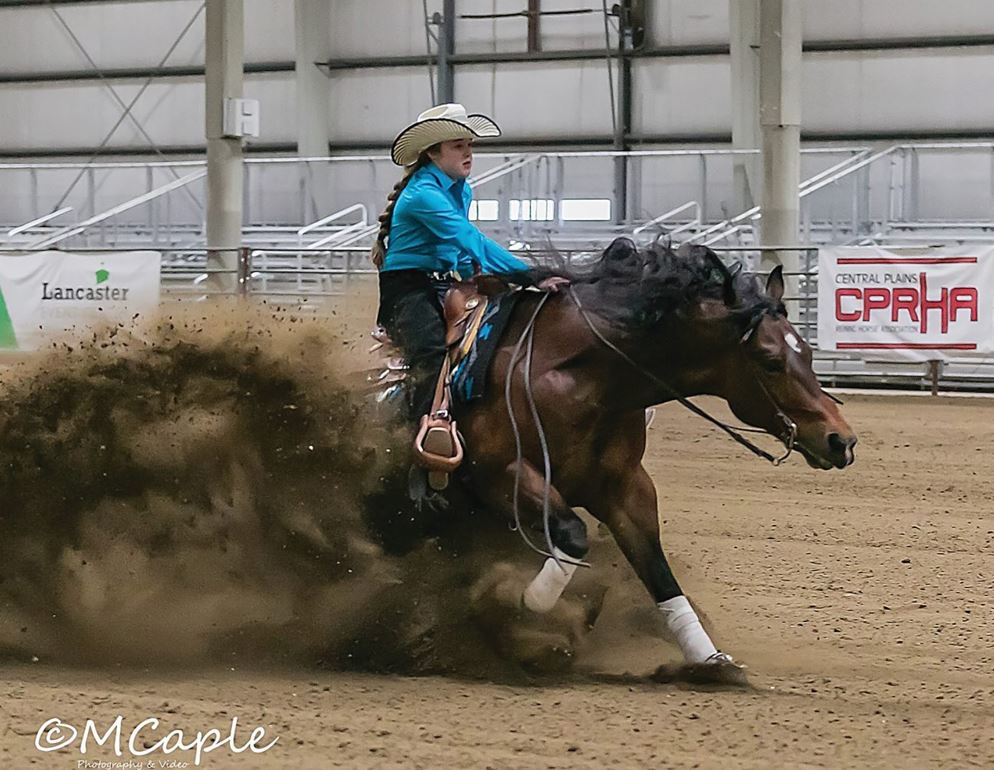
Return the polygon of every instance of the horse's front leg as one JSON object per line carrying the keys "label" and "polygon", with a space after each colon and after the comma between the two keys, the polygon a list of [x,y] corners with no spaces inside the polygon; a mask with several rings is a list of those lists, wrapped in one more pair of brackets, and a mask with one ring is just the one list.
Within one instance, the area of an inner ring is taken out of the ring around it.
{"label": "horse's front leg", "polygon": [[718,651],[703,627],[695,611],[683,593],[668,563],[660,543],[656,492],[652,480],[640,464],[630,471],[614,475],[610,481],[602,486],[602,492],[589,506],[590,512],[606,524],[638,576],[646,586],[664,617],[667,627],[677,642],[687,663],[728,663],[732,658]]}

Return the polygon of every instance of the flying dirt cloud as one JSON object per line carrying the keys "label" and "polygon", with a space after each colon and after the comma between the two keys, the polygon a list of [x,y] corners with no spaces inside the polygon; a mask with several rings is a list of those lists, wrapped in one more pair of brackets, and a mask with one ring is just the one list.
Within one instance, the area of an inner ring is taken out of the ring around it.
{"label": "flying dirt cloud", "polygon": [[406,499],[406,433],[343,383],[355,365],[347,346],[322,322],[298,319],[282,311],[211,308],[210,313],[179,312],[144,332],[106,331],[82,345],[62,344],[31,363],[5,372],[0,390],[0,650],[14,657],[89,664],[170,665],[220,662],[302,664],[412,672],[443,671],[495,677],[523,667],[560,670],[572,666],[605,589],[602,579],[588,573],[556,613],[540,619],[524,617],[514,607],[520,587],[540,562],[500,520],[462,504],[440,512],[417,511]]}

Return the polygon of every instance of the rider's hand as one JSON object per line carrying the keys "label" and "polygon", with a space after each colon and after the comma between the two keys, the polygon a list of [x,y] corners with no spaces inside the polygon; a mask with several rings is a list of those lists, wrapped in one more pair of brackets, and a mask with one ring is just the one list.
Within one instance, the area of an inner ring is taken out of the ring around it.
{"label": "rider's hand", "polygon": [[539,282],[536,286],[539,290],[555,293],[570,285],[570,279],[562,276],[550,276]]}

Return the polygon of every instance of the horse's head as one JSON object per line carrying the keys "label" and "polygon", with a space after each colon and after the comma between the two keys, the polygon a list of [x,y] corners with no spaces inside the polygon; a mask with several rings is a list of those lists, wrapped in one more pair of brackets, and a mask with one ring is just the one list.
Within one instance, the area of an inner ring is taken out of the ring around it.
{"label": "horse's head", "polygon": [[714,256],[725,281],[725,301],[736,338],[724,363],[726,373],[721,379],[721,393],[734,413],[746,423],[762,429],[788,443],[796,433],[795,445],[813,468],[844,468],[854,461],[855,434],[839,411],[836,401],[822,390],[813,371],[811,348],[789,321],[783,304],[784,284],[781,267],[774,268],[766,284],[764,301],[748,303],[743,307],[737,285],[741,286],[744,279],[738,279]]}
{"label": "horse's head", "polygon": [[812,350],[788,321],[783,301],[784,285],[781,269],[773,270],[764,292],[754,280],[728,268],[710,248],[686,244],[675,251],[666,246],[639,250],[631,240],[622,238],[609,245],[589,276],[585,281],[592,286],[587,297],[593,310],[627,333],[629,346],[644,360],[653,361],[646,370],[655,382],[647,392],[627,387],[626,396],[642,403],[656,403],[679,392],[686,394],[705,393],[722,396],[740,419],[800,449],[812,466],[826,469],[851,465],[856,437],[831,398],[822,390],[812,369]]}

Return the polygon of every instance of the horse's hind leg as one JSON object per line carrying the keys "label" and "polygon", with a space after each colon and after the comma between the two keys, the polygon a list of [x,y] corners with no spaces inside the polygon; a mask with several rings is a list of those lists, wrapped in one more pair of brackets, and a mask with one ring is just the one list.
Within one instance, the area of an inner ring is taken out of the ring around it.
{"label": "horse's hind leg", "polygon": [[[540,571],[524,590],[521,599],[523,606],[535,612],[546,613],[553,609],[575,573],[577,562],[585,557],[589,549],[586,526],[566,502],[553,485],[549,491],[549,536],[555,558],[548,558]],[[545,491],[543,475],[527,461],[523,461],[520,472],[518,505],[521,526],[532,530],[531,540],[543,550],[548,548],[544,533],[543,504]],[[516,462],[508,468],[500,480],[484,487],[488,490],[487,501],[513,519],[513,495]]]}
{"label": "horse's hind leg", "polygon": [[687,663],[730,662],[730,658],[717,650],[676,580],[660,545],[656,495],[654,486],[646,471],[639,465],[635,470],[618,477],[604,486],[605,493],[589,507],[591,513],[606,524],[638,576],[646,586],[664,616],[667,626],[679,645]]}

